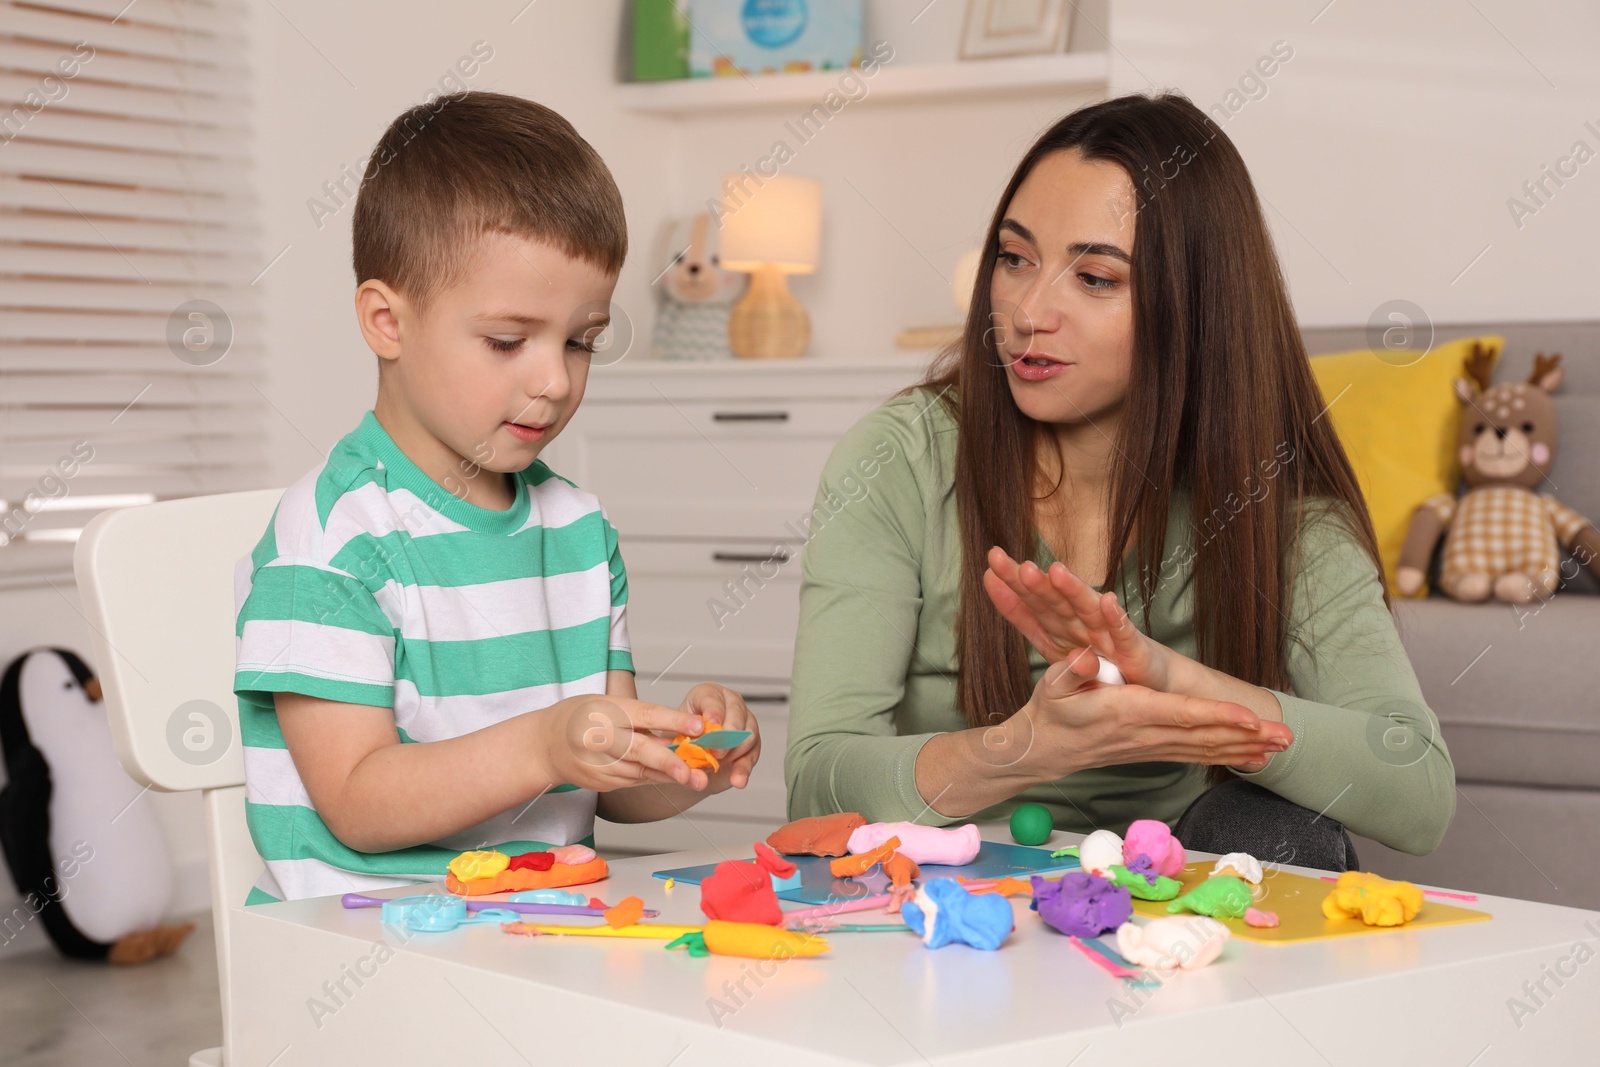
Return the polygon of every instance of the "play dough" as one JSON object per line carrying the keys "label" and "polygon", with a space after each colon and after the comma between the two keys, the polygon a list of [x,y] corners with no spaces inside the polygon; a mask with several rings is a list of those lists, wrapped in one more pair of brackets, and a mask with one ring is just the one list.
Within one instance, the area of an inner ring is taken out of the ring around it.
{"label": "play dough", "polygon": [[1032,877],[1033,899],[1031,906],[1046,923],[1063,933],[1081,937],[1095,937],[1112,930],[1127,922],[1132,913],[1130,891],[1088,871],[1067,872],[1057,881],[1037,876]]}
{"label": "play dough", "polygon": [[1109,830],[1096,830],[1085,837],[1077,850],[1081,868],[1085,871],[1103,876],[1113,864],[1124,864],[1124,841],[1120,836]]}
{"label": "play dough", "polygon": [[918,864],[958,866],[970,863],[978,854],[981,844],[980,832],[975,824],[943,828],[904,822],[866,824],[852,831],[847,843],[848,851],[853,854],[869,852],[891,838],[897,838],[900,843],[896,850]]}
{"label": "play dough", "polygon": [[890,837],[880,845],[866,852],[841,857],[830,862],[830,873],[836,878],[854,877],[864,874],[882,862],[898,849],[900,843],[898,837]]}
{"label": "play dough", "polygon": [[690,769],[704,769],[714,773],[720,769],[720,764],[716,757],[695,743],[685,734],[679,734],[669,746],[675,753]]}
{"label": "play dough", "polygon": [[953,879],[936,878],[928,880],[900,910],[907,925],[922,938],[927,947],[937,949],[949,944],[958,943],[985,950],[996,950],[1014,928],[1012,908],[1005,898],[995,895],[973,895]]}
{"label": "play dough", "polygon": [[467,881],[485,878],[492,878],[509,867],[510,859],[506,854],[492,850],[477,850],[460,853],[447,864],[447,870],[458,878]]}
{"label": "play dough", "polygon": [[766,844],[758,842],[755,846],[756,858],[752,861],[726,861],[717,865],[714,871],[701,885],[701,910],[709,919],[743,923],[779,925],[783,917],[772,881],[773,874],[783,879],[796,873],[795,864],[784,859]]}
{"label": "play dough", "polygon": [[1236,918],[1242,917],[1253,902],[1252,888],[1242,879],[1229,875],[1211,877],[1189,892],[1171,901],[1167,908],[1167,912],[1174,913],[1186,910],[1205,916]]}
{"label": "play dough", "polygon": [[590,847],[579,844],[552,847],[549,851],[557,863],[574,866],[586,863],[596,858],[596,852]]}
{"label": "play dough", "polygon": [[1111,866],[1105,876],[1115,884],[1127,888],[1132,896],[1139,899],[1161,901],[1174,899],[1181,890],[1181,885],[1177,880],[1149,872],[1135,872],[1120,864]]}
{"label": "play dough", "polygon": [[1017,843],[1027,846],[1036,846],[1044,843],[1050,836],[1053,831],[1053,819],[1048,808],[1039,803],[1026,803],[1018,806],[1011,814],[1009,823],[1011,835]]}
{"label": "play dough", "polygon": [[823,816],[808,817],[788,823],[772,833],[765,842],[776,851],[785,855],[812,855],[830,857],[844,856],[849,852],[848,841],[855,830],[867,824],[865,818],[857,812],[846,812]]}
{"label": "play dough", "polygon": [[1153,920],[1142,926],[1127,921],[1116,932],[1117,947],[1122,956],[1136,965],[1165,970],[1193,970],[1206,966],[1217,958],[1231,934],[1227,927],[1212,918],[1202,917],[1172,917]]}
{"label": "play dough", "polygon": [[445,877],[445,887],[453,894],[470,896],[587,884],[605,879],[609,872],[604,858],[596,857],[582,864],[564,864],[557,862],[550,869],[542,871],[525,868],[517,870],[509,870],[509,857],[505,857],[508,866],[491,877],[462,879],[453,870]]}
{"label": "play dough", "polygon": [[1123,842],[1122,857],[1125,865],[1134,870],[1139,855],[1146,855],[1157,874],[1175,878],[1183,869],[1185,864],[1185,852],[1180,843],[1165,824],[1158,820],[1135,820],[1129,827]]}
{"label": "play dough", "polygon": [[831,949],[826,940],[812,933],[781,930],[766,925],[713,920],[701,928],[688,930],[665,945],[668,950],[684,947],[692,957],[704,957],[712,954],[770,960],[777,960],[818,955]]}
{"label": "play dough", "polygon": [[1233,874],[1252,884],[1260,884],[1263,879],[1263,871],[1260,862],[1247,853],[1235,852],[1221,856],[1215,863],[1212,870],[1212,875]]}
{"label": "play dough", "polygon": [[1397,926],[1409,921],[1420,911],[1423,901],[1422,890],[1409,882],[1391,881],[1367,872],[1348,871],[1339,875],[1334,889],[1322,902],[1322,911],[1329,918],[1359,917],[1368,926]]}

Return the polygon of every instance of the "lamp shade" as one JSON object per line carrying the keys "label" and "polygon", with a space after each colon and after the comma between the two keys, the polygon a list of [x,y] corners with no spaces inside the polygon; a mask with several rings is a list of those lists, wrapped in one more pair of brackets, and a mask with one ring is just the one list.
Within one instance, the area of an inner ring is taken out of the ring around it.
{"label": "lamp shade", "polygon": [[724,181],[719,239],[720,266],[727,270],[751,272],[763,267],[775,268],[785,273],[813,273],[818,265],[821,221],[821,184],[819,179],[782,175],[760,181],[748,173],[732,174]]}

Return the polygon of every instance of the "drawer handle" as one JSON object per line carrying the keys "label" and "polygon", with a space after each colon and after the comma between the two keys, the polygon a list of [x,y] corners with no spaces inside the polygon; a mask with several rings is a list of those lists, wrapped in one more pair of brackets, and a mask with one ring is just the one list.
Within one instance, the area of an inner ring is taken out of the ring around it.
{"label": "drawer handle", "polygon": [[791,557],[788,551],[780,551],[773,553],[746,553],[722,551],[712,551],[712,558],[714,562],[723,563],[752,563],[756,564],[771,563],[784,564],[790,561]]}
{"label": "drawer handle", "polygon": [[714,412],[712,416],[714,422],[786,422],[789,418],[789,411],[771,411],[769,412]]}
{"label": "drawer handle", "polygon": [[784,693],[769,693],[767,694],[743,694],[743,699],[746,704],[755,704],[759,703],[770,704],[788,703],[790,694]]}

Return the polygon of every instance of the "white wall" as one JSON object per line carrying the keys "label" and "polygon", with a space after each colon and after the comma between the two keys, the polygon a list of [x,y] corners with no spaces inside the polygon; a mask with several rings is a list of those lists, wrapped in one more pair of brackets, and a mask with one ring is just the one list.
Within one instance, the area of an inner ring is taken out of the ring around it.
{"label": "white wall", "polygon": [[1267,209],[1300,318],[1309,325],[1362,324],[1379,304],[1397,298],[1414,301],[1436,322],[1600,318],[1600,283],[1594,267],[1595,236],[1600,230],[1600,157],[1588,163],[1518,228],[1505,203],[1581,140],[1600,154],[1600,6],[1589,0],[1403,0],[1231,0],[1221,5],[1187,0],[1133,0],[1115,5],[1114,91],[1180,88],[1205,109],[1216,103],[1280,39],[1294,48],[1294,57],[1265,82],[1266,94],[1245,104],[1223,126],[1249,166]]}

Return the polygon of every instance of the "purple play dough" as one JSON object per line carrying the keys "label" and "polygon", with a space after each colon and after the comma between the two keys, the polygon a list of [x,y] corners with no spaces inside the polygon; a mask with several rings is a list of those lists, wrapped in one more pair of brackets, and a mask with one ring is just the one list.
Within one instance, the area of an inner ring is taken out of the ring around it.
{"label": "purple play dough", "polygon": [[1073,870],[1055,881],[1036,876],[1032,877],[1033,899],[1031,906],[1045,922],[1063,933],[1083,937],[1094,937],[1115,929],[1128,920],[1132,915],[1131,895],[1127,889],[1089,872]]}

